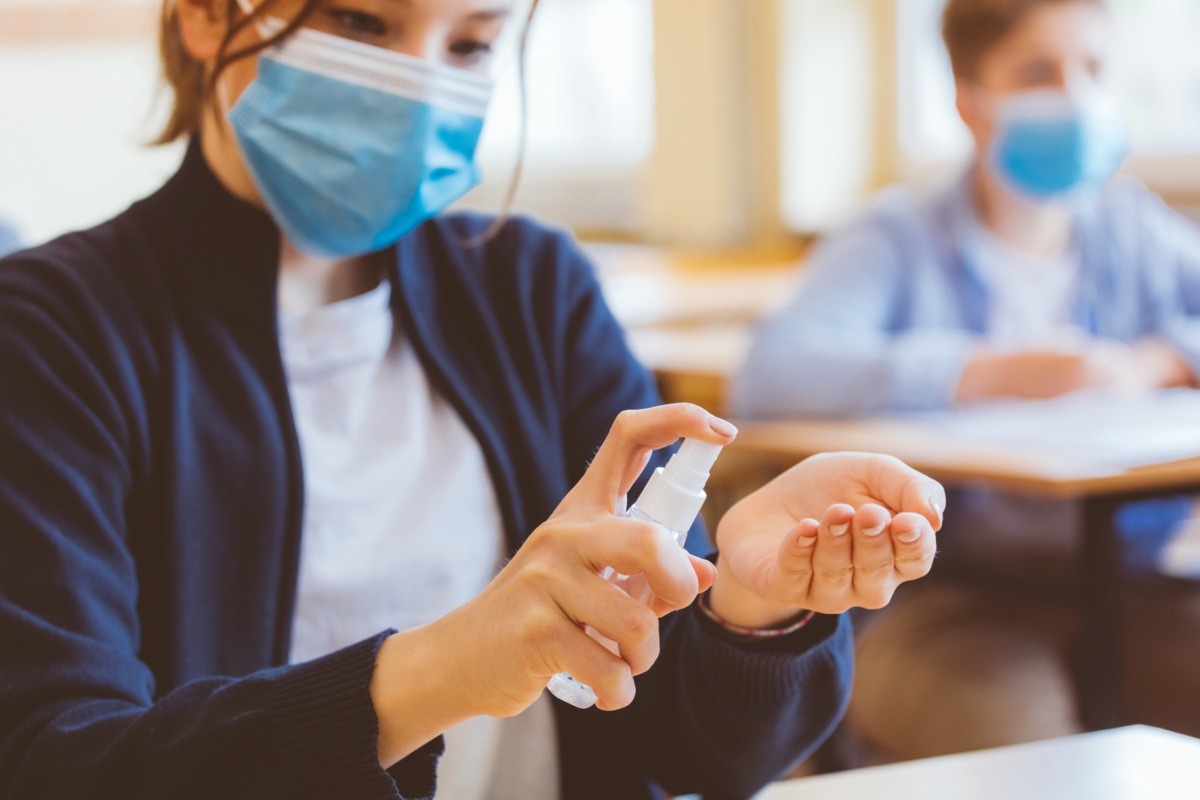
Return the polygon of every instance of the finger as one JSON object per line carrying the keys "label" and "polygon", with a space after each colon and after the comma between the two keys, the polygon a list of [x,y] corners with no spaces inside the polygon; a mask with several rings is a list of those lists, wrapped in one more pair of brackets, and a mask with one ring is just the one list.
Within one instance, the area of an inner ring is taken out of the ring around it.
{"label": "finger", "polygon": [[561,634],[547,644],[549,663],[555,664],[555,672],[566,672],[579,681],[592,688],[597,697],[597,706],[603,710],[613,710],[625,707],[631,703],[636,693],[632,670],[627,662],[609,650],[578,627],[564,624]]}
{"label": "finger", "polygon": [[592,575],[580,580],[577,576],[563,577],[555,593],[555,600],[563,611],[576,623],[589,626],[617,647],[617,652],[628,665],[634,675],[642,674],[652,666],[659,654],[659,639],[658,618],[649,607],[598,575]]}
{"label": "finger", "polygon": [[936,535],[926,519],[918,514],[905,513],[895,516],[891,526],[891,535],[895,556],[895,566],[898,577],[903,581],[913,580],[924,576],[930,571],[936,552]]}
{"label": "finger", "polygon": [[946,492],[940,483],[910,467],[898,459],[888,456],[876,456],[870,475],[871,493],[896,512],[911,512],[919,514],[927,519],[935,531],[941,529],[946,503]]}
{"label": "finger", "polygon": [[698,592],[702,593],[710,589],[715,582],[717,574],[717,570],[714,564],[707,559],[696,556],[689,553],[688,558],[691,565],[696,574],[698,582]]}
{"label": "finger", "polygon": [[821,522],[807,517],[795,524],[782,538],[772,560],[761,567],[756,580],[756,590],[761,597],[778,605],[792,607],[803,605],[810,596],[813,574],[813,555],[816,549]]}
{"label": "finger", "polygon": [[[697,577],[698,585],[698,595],[708,591],[716,581],[717,573],[716,567],[709,560],[686,553],[689,562]],[[651,593],[648,604],[657,617],[662,617],[678,609],[662,601]]]}
{"label": "finger", "polygon": [[842,503],[830,507],[823,516],[813,557],[812,593],[839,593],[849,590],[853,577],[853,537],[850,531],[856,515],[853,507]]}
{"label": "finger", "polygon": [[788,584],[789,589],[799,592],[806,592],[812,576],[813,566],[813,558],[819,534],[821,523],[813,519],[804,519],[799,522],[785,535],[780,543],[777,554],[778,575]]}
{"label": "finger", "polygon": [[620,413],[588,470],[570,494],[576,499],[590,503],[598,510],[611,511],[616,497],[626,492],[641,471],[633,468],[642,463],[648,452],[670,445],[680,438],[694,438],[721,445],[730,443],[736,434],[736,428],[693,404],[673,404]]}
{"label": "finger", "polygon": [[632,458],[626,469],[625,473],[622,477],[619,492],[621,497],[625,497],[629,492],[638,478],[645,470],[653,454],[653,450],[647,450],[638,457]]}
{"label": "finger", "polygon": [[891,514],[881,506],[867,503],[857,511],[854,523],[853,579],[852,584],[856,604],[869,608],[880,608],[889,602],[897,582],[895,574],[895,555],[891,538],[885,532],[892,521]]}
{"label": "finger", "polygon": [[[579,552],[593,571],[598,572],[609,567],[625,575],[643,574],[656,603],[655,607],[664,613],[686,607],[693,601],[700,590],[700,576],[685,550],[677,544],[672,534],[660,525],[636,519],[614,518],[605,527],[605,535],[595,537],[593,529],[584,533],[590,537],[579,544]],[[653,598],[636,598],[648,602]]]}

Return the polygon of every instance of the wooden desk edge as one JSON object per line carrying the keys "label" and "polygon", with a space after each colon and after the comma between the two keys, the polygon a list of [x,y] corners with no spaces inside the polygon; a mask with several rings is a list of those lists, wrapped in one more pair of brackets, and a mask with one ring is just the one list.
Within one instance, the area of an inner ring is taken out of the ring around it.
{"label": "wooden desk edge", "polygon": [[735,421],[741,432],[722,460],[731,468],[738,454],[775,461],[780,470],[818,453],[844,450],[885,453],[899,458],[914,468],[940,481],[951,484],[985,483],[996,488],[1027,494],[1072,498],[1200,487],[1200,457],[1126,469],[1089,469],[1087,465],[1047,456],[1043,458],[1001,450],[949,453],[935,445],[923,444],[910,436],[880,436],[873,441],[873,430],[883,431],[883,423],[874,429],[869,421],[848,435],[845,421],[830,421],[827,432],[822,432],[823,423],[751,422]]}

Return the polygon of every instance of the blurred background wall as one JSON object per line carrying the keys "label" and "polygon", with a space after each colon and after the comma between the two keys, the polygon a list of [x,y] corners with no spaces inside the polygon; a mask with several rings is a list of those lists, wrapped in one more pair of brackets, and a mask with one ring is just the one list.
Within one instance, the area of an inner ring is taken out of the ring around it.
{"label": "blurred background wall", "polygon": [[[954,170],[969,147],[953,110],[951,83],[936,24],[942,0],[543,0],[529,61],[531,100],[529,158],[517,206],[574,228],[583,238],[663,244],[685,249],[762,250],[784,247],[838,223],[876,189],[893,181],[934,181]],[[158,93],[155,40],[158,0],[0,0],[0,216],[17,225],[28,243],[102,220],[159,184],[179,160],[182,147],[147,148],[164,110]],[[1184,210],[1200,206],[1200,3],[1192,0],[1111,0],[1118,15],[1120,58],[1116,74],[1131,115],[1136,154],[1127,168]],[[497,208],[516,157],[519,108],[511,56],[500,83],[481,157],[489,179],[467,202],[481,208]]]}

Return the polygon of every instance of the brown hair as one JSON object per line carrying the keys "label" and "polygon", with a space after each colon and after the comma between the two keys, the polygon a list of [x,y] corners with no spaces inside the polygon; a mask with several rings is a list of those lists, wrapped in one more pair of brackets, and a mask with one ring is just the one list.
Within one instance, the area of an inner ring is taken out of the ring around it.
{"label": "brown hair", "polygon": [[299,14],[280,32],[253,45],[230,52],[229,47],[232,40],[238,33],[260,18],[264,17],[279,0],[266,0],[249,13],[241,12],[235,0],[226,0],[227,29],[211,74],[206,74],[205,65],[191,56],[185,48],[179,27],[176,0],[164,0],[160,18],[159,48],[162,72],[172,96],[172,107],[167,123],[154,143],[167,144],[198,131],[205,109],[217,110],[212,101],[217,83],[224,70],[235,61],[248,57],[285,38],[302,25],[322,0],[306,0]]}
{"label": "brown hair", "polygon": [[977,79],[981,62],[992,48],[1008,35],[1034,11],[1046,6],[1068,2],[1089,2],[1102,8],[1106,5],[1104,0],[948,0],[942,15],[942,34],[948,51],[953,72],[957,78]]}

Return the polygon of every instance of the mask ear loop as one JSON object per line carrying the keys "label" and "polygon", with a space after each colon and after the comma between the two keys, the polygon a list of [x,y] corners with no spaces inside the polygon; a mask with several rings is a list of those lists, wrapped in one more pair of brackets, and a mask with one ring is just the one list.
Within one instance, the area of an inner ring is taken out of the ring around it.
{"label": "mask ear loop", "polygon": [[540,0],[532,0],[528,9],[518,43],[519,117],[519,145],[516,165],[511,175],[500,215],[496,216],[485,231],[464,241],[464,245],[469,248],[476,248],[484,246],[497,237],[506,226],[511,216],[525,167],[529,122],[529,102],[527,76],[527,59],[531,30]]}
{"label": "mask ear loop", "polygon": [[[254,27],[261,38],[265,41],[275,37],[287,27],[287,22],[275,16],[266,16],[254,20]],[[217,99],[223,113],[227,116],[232,110],[234,103],[230,103],[228,87],[222,80],[215,84]],[[254,16],[256,8],[250,0],[234,0],[240,11],[248,17]]]}
{"label": "mask ear loop", "polygon": [[[286,28],[286,21],[274,16],[264,16],[254,20],[255,29],[263,40],[267,40],[278,34]],[[256,9],[250,0],[235,0],[238,7],[248,18],[255,14]]]}

